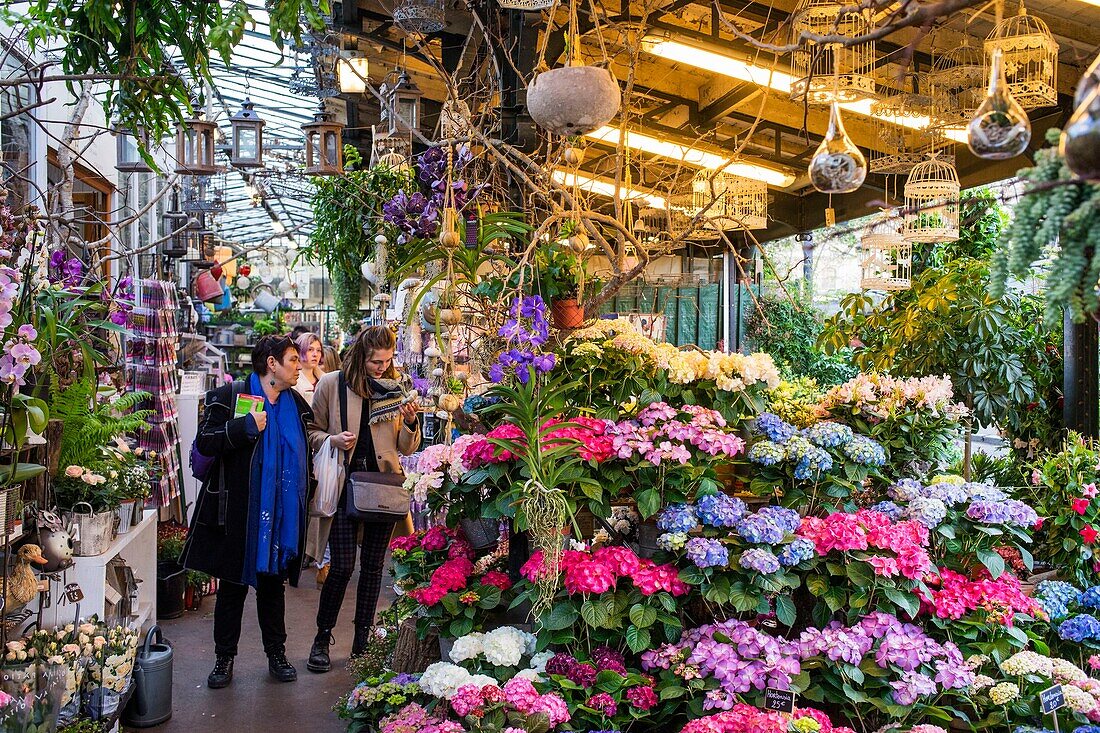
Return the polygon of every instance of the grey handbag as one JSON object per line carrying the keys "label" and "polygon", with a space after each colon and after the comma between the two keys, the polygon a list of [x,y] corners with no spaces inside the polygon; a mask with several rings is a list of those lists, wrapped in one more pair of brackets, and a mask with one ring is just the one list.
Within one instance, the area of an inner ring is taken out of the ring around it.
{"label": "grey handbag", "polygon": [[[361,521],[384,522],[398,522],[409,513],[411,497],[409,491],[403,488],[405,477],[399,474],[380,472],[351,472],[346,479],[346,501],[345,512],[348,517]],[[339,393],[341,417],[341,430],[347,430],[347,385],[342,371],[339,380]]]}

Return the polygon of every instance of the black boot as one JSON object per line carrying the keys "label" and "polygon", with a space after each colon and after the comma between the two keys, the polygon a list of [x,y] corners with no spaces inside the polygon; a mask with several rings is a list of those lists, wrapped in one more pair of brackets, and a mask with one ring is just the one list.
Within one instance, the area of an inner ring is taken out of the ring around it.
{"label": "black boot", "polygon": [[370,627],[365,627],[357,626],[355,630],[351,652],[352,657],[360,656],[365,653],[370,637]]}
{"label": "black boot", "polygon": [[285,650],[281,649],[268,655],[269,665],[269,673],[274,680],[280,682],[291,682],[297,679],[296,669],[289,662],[285,654]]}
{"label": "black boot", "polygon": [[312,672],[317,673],[324,673],[330,671],[331,667],[329,648],[334,641],[329,630],[318,630],[307,661],[307,669]]}
{"label": "black boot", "polygon": [[227,687],[232,682],[234,657],[227,655],[217,655],[216,662],[213,670],[208,677],[208,687],[212,689],[219,689]]}

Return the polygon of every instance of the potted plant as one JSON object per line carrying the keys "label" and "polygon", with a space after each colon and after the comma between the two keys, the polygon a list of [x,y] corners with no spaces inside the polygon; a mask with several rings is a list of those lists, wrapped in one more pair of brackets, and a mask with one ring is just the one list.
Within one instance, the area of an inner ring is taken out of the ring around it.
{"label": "potted plant", "polygon": [[183,614],[186,608],[185,599],[187,587],[187,572],[178,561],[183,550],[188,531],[187,527],[175,522],[163,522],[158,527],[157,550],[157,619],[168,619],[177,618]]}
{"label": "potted plant", "polygon": [[104,466],[67,465],[55,482],[55,489],[58,506],[63,510],[67,520],[79,527],[74,544],[74,555],[81,557],[95,556],[107,551],[115,536],[117,514],[116,510],[121,500],[116,483],[110,480],[103,472]]}
{"label": "potted plant", "polygon": [[583,262],[569,247],[562,244],[555,244],[548,247],[538,249],[536,260],[536,280],[532,284],[540,295],[551,304],[551,309],[554,326],[559,329],[575,329],[581,327],[584,321],[584,308],[578,301],[583,273]]}

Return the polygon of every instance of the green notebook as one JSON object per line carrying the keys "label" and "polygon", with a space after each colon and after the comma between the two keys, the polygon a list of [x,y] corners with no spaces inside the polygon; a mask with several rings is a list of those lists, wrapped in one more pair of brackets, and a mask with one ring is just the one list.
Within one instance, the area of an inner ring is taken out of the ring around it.
{"label": "green notebook", "polygon": [[264,409],[264,398],[245,394],[238,394],[234,411],[234,417],[242,417],[250,413],[262,412]]}

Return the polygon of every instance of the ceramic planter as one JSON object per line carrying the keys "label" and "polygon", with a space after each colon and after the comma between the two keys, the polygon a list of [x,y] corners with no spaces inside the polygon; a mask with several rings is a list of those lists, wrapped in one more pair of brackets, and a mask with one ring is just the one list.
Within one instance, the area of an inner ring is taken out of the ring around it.
{"label": "ceramic planter", "polygon": [[584,307],[578,304],[576,298],[560,298],[552,300],[551,307],[552,317],[554,326],[561,330],[566,330],[580,328],[584,322]]}
{"label": "ceramic planter", "polygon": [[553,69],[537,75],[528,88],[527,99],[528,112],[537,124],[550,132],[564,136],[582,135],[607,125],[619,110],[621,102],[621,92],[613,76],[607,69],[593,66],[572,66]]}

